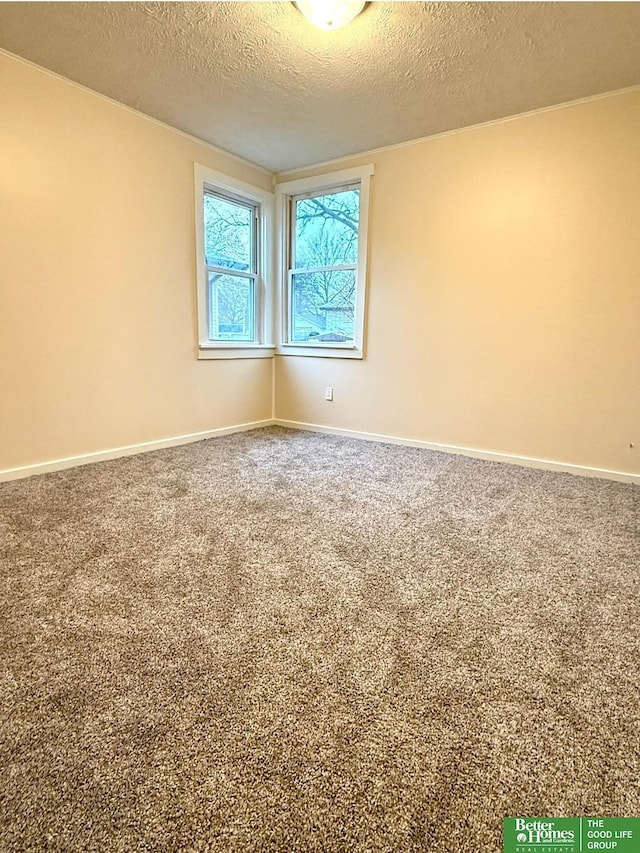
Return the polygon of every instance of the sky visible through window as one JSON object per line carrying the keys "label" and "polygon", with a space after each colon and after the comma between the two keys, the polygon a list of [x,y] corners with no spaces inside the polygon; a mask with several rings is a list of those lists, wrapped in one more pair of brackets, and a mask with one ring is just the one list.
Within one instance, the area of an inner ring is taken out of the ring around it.
{"label": "sky visible through window", "polygon": [[356,290],[356,270],[358,254],[359,189],[355,187],[294,199],[292,205],[292,213],[291,292],[290,296],[291,316],[291,340],[295,342],[347,342],[353,340]]}
{"label": "sky visible through window", "polygon": [[255,208],[209,193],[204,194],[204,229],[206,265],[215,269],[209,269],[207,274],[208,292],[208,318],[209,336],[210,340],[251,341],[255,339],[255,276],[247,276],[246,273],[257,273],[255,237]]}
{"label": "sky visible through window", "polygon": [[[347,343],[354,340],[357,275],[360,191],[357,185],[294,198],[291,207],[290,341],[294,342],[321,343]],[[252,341],[255,335],[256,251],[255,208],[213,192],[206,192],[204,198],[204,226],[207,284],[209,336],[211,340]]]}

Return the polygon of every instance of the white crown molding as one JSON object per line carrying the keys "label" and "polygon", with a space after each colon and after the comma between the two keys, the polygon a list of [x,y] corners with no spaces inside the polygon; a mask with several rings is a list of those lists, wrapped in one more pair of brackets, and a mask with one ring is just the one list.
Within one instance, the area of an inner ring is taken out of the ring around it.
{"label": "white crown molding", "polygon": [[600,93],[487,121],[376,148],[356,152],[331,159],[279,171],[274,171],[168,124],[48,69],[0,47],[0,56],[4,55],[44,74],[67,84],[183,137],[216,153],[230,158],[244,165],[271,176],[274,189],[281,179],[311,170],[342,163],[358,158],[373,156],[384,152],[416,145],[430,141],[512,121],[517,119],[560,110],[611,97],[625,95],[640,90],[640,84]]}
{"label": "white crown molding", "polygon": [[476,130],[506,123],[519,119],[557,111],[612,97],[621,96],[635,92],[640,91],[640,83],[634,85],[548,106],[478,123],[457,128],[377,148],[356,152],[336,158],[276,172],[274,182],[277,187],[279,181],[287,180],[291,176],[308,171],[337,165],[361,158],[369,158],[388,151],[405,148],[440,139]]}
{"label": "white crown molding", "polygon": [[99,92],[2,48],[0,48],[0,56],[5,56],[50,77],[82,91],[166,130],[176,134],[213,152],[231,159],[266,175],[272,176],[272,184],[274,175],[273,171],[228,150],[221,148],[177,128]]}

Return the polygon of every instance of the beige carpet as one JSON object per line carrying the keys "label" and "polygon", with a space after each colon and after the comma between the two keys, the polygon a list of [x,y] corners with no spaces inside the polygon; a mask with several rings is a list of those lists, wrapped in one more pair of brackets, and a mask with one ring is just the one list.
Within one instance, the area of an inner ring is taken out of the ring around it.
{"label": "beige carpet", "polygon": [[7,851],[416,851],[480,853],[500,851],[503,816],[638,815],[640,811],[639,489],[633,486],[526,469],[424,451],[272,428],[0,485],[2,564],[2,688],[0,849]]}

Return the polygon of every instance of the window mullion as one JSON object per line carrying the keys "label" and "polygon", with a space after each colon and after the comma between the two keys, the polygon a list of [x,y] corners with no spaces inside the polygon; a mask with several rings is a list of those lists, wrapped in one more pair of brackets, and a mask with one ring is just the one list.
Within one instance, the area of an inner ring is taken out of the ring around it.
{"label": "window mullion", "polygon": [[225,275],[249,278],[256,278],[259,273],[230,268],[214,266],[212,265],[206,265],[207,272],[221,275]]}
{"label": "window mullion", "polygon": [[307,267],[293,268],[289,271],[294,275],[299,274],[310,274],[326,272],[354,271],[357,270],[357,263],[351,264],[329,265],[314,267]]}

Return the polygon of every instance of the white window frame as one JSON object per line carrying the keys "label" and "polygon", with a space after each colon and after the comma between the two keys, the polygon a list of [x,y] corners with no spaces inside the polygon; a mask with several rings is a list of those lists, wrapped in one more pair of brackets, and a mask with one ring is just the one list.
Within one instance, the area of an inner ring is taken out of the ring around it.
{"label": "white window frame", "polygon": [[[370,181],[375,166],[369,165],[280,183],[275,188],[278,223],[277,230],[280,242],[278,262],[278,277],[281,284],[280,289],[278,320],[278,344],[276,349],[277,355],[286,355],[362,359],[364,355],[365,311],[366,305]],[[291,226],[291,199],[302,194],[316,194],[359,183],[360,196],[359,201],[358,253],[356,271],[356,292],[354,326],[354,340],[350,342],[291,342],[290,337],[290,286]]]}
{"label": "white window frame", "polygon": [[[273,292],[274,198],[273,194],[196,163],[194,167],[195,197],[196,279],[198,326],[198,359],[227,359],[272,357],[275,351],[274,336],[274,305]],[[229,196],[257,208],[258,213],[257,230],[258,239],[257,256],[257,276],[255,280],[255,341],[219,341],[209,339],[207,269],[205,254],[204,225],[204,197],[207,190]]]}

